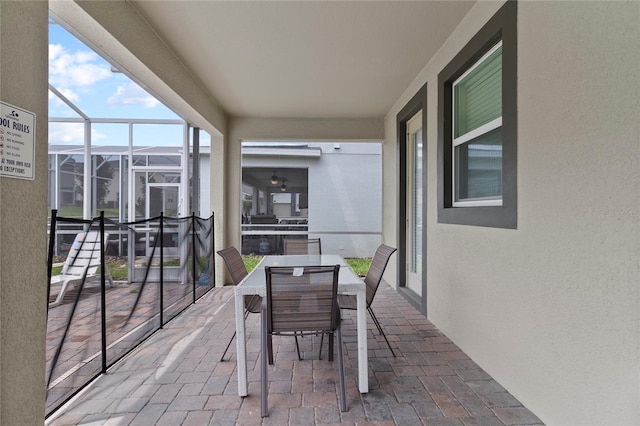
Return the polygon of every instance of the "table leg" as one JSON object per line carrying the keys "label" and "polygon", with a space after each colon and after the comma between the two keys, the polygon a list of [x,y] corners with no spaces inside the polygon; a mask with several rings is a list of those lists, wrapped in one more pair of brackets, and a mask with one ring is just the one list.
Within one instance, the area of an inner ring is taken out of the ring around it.
{"label": "table leg", "polygon": [[363,290],[357,293],[357,323],[358,357],[358,365],[359,379],[358,381],[360,393],[368,393],[368,363],[367,344],[366,297],[365,289],[363,287]]}
{"label": "table leg", "polygon": [[236,293],[235,298],[236,333],[236,346],[237,350],[236,354],[237,362],[238,384],[238,394],[243,397],[248,395],[247,367],[246,352],[245,322],[244,309],[244,296]]}

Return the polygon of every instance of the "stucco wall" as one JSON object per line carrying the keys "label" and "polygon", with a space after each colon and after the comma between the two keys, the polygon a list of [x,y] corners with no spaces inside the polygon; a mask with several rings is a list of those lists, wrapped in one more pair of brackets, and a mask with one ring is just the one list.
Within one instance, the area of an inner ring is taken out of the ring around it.
{"label": "stucco wall", "polygon": [[4,2],[0,3],[0,100],[35,114],[34,179],[28,180],[0,177],[0,425],[35,425],[44,423],[45,379],[44,375],[47,289],[46,254],[47,194],[47,47],[47,2]]}
{"label": "stucco wall", "polygon": [[309,234],[311,238],[318,237],[322,239],[323,253],[338,253],[346,257],[371,257],[381,242],[382,221],[381,212],[382,199],[381,186],[381,175],[382,171],[380,143],[353,143],[336,141],[341,148],[334,150],[334,143],[309,143],[309,147],[320,147],[322,154],[318,157],[254,157],[245,156],[242,167],[289,168],[308,168],[308,200]]}
{"label": "stucco wall", "polygon": [[368,142],[383,139],[384,129],[382,119],[318,119],[296,118],[258,118],[232,117],[229,122],[229,133],[228,142],[225,147],[226,173],[225,193],[227,197],[225,201],[225,244],[240,247],[240,242],[241,150],[242,141],[284,141],[288,140],[321,141],[343,141],[348,140],[354,143],[359,140]]}
{"label": "stucco wall", "polygon": [[[639,160],[640,2],[519,2],[518,15],[518,229],[512,230],[441,224],[437,222],[437,74],[501,5],[496,3],[479,2],[386,117],[386,140],[395,140],[395,116],[422,84],[428,83],[427,176],[427,287],[428,317],[482,367],[547,424],[640,424],[639,282],[640,189]],[[386,214],[385,230],[392,229],[391,214]],[[393,144],[385,144],[385,156],[393,153]],[[385,206],[394,201],[385,195]],[[392,173],[385,168],[385,179]]]}

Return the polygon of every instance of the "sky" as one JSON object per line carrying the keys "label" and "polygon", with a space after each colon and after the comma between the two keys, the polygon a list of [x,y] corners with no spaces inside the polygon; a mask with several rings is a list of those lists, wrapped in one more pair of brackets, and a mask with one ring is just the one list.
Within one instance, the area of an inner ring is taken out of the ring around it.
{"label": "sky", "polygon": [[[176,114],[122,73],[113,72],[109,63],[58,24],[49,23],[49,83],[90,118],[181,119]],[[139,146],[181,146],[183,129],[182,125],[134,125],[134,145]],[[128,145],[128,124],[99,124],[92,124],[92,145]],[[82,123],[49,123],[49,144],[76,145],[83,145],[84,129]],[[70,108],[49,90],[49,116],[57,118],[68,117],[79,118],[78,114]],[[201,131],[200,141],[203,145],[208,144],[208,135]]]}

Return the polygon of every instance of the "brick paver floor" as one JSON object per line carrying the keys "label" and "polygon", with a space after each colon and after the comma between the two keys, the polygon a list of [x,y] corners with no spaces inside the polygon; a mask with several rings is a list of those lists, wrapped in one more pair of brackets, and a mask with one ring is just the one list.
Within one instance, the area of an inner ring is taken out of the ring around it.
{"label": "brick paver floor", "polygon": [[335,424],[358,425],[541,425],[541,421],[478,366],[421,314],[391,288],[382,285],[372,305],[398,355],[394,358],[369,317],[369,394],[359,394],[357,386],[357,353],[355,315],[352,311],[343,311],[343,334],[346,347],[345,360],[348,412],[340,413],[337,400],[337,362],[327,362],[325,345],[322,359],[318,360],[319,336],[299,339],[304,360],[298,361],[293,338],[274,337],[275,362],[269,373],[269,417],[262,419],[260,413],[260,354],[259,315],[253,314],[247,319],[249,396],[242,398],[237,395],[235,343],[230,350],[224,363],[218,360],[235,328],[232,287],[220,288],[210,292],[145,342],[137,349],[48,419],[47,424],[54,426],[71,425],[258,425],[325,425]]}

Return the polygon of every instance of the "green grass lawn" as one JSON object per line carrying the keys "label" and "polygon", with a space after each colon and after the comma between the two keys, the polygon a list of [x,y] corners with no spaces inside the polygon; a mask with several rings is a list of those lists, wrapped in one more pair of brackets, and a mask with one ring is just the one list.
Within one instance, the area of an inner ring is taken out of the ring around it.
{"label": "green grass lawn", "polygon": [[[83,206],[61,206],[58,210],[57,215],[63,217],[72,217],[83,218]],[[105,217],[119,218],[119,212],[118,208],[105,208],[103,209],[98,209],[95,215],[99,215],[101,211],[105,211],[104,212]]]}
{"label": "green grass lawn", "polygon": [[[364,276],[367,272],[371,263],[372,258],[347,258],[346,261],[355,272],[359,275]],[[243,256],[243,260],[248,271],[252,271],[262,258],[262,256],[250,255]]]}
{"label": "green grass lawn", "polygon": [[[107,260],[107,264],[110,272],[114,280],[126,280],[128,275],[128,266],[125,258],[116,258]],[[372,259],[370,258],[347,258],[346,261],[357,274],[362,276],[366,275]],[[243,256],[243,260],[248,271],[252,271],[261,260],[263,256],[249,255]],[[59,275],[62,269],[62,266],[54,266],[52,269],[52,276]],[[165,265],[171,266],[172,261],[167,261]],[[179,261],[174,261],[176,267],[179,265]]]}
{"label": "green grass lawn", "polygon": [[350,266],[357,274],[361,276],[365,276],[369,269],[372,259],[373,258],[347,258],[346,261]]}
{"label": "green grass lawn", "polygon": [[[111,275],[113,279],[118,281],[127,280],[128,276],[128,267],[126,258],[115,258],[107,261],[107,266]],[[52,266],[52,276],[60,275],[62,271],[62,266]]]}
{"label": "green grass lawn", "polygon": [[243,256],[242,256],[244,264],[247,269],[247,271],[251,272],[256,266],[260,261],[262,258],[262,256],[250,255],[245,255]]}

